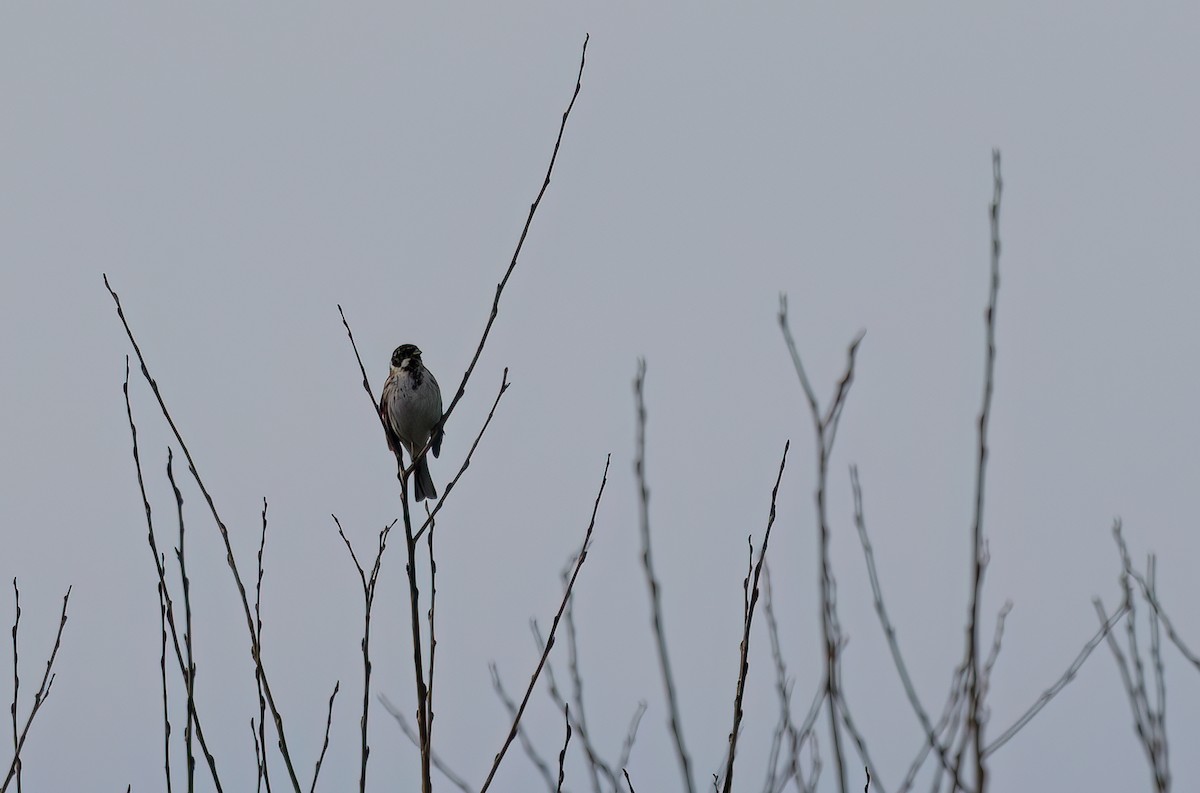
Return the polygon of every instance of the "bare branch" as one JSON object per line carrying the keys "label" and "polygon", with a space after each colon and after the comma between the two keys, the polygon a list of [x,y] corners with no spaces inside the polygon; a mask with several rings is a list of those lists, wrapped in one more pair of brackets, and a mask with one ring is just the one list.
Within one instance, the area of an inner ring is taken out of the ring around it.
{"label": "bare branch", "polygon": [[575,567],[547,636],[546,646],[532,675],[509,732],[500,750],[496,755],[488,775],[479,792],[484,793],[490,785],[503,758],[516,735],[525,708],[553,646],[557,629],[581,568],[586,558],[595,523],[596,515],[607,481],[607,475],[612,455],[608,455],[601,484],[594,505],[590,520],[577,559]]}
{"label": "bare branch", "polygon": [[569,705],[564,707],[565,737],[564,743],[558,757],[558,773],[556,793],[562,793],[562,788],[565,777],[565,759],[570,740],[572,734],[571,721],[571,717],[569,711]]}
{"label": "bare branch", "polygon": [[684,741],[673,675],[669,659],[663,623],[659,583],[654,572],[651,551],[649,517],[649,492],[645,470],[645,440],[646,412],[644,398],[646,364],[644,359],[639,361],[638,369],[634,384],[637,419],[637,437],[635,471],[639,489],[640,519],[642,547],[642,560],[649,590],[653,626],[660,668],[667,700],[671,731],[686,793],[695,793],[690,759]]}
{"label": "bare branch", "polygon": [[968,737],[973,748],[975,789],[981,793],[987,788],[983,730],[985,721],[980,640],[980,610],[982,606],[982,590],[986,561],[986,542],[983,529],[984,499],[988,453],[988,429],[993,395],[996,352],[995,335],[1000,255],[999,218],[1002,187],[1000,151],[993,149],[993,197],[989,212],[991,231],[991,273],[988,306],[985,314],[986,334],[986,358],[983,402],[978,421],[978,445],[972,537],[972,582],[967,633],[966,666],[969,671],[968,683],[967,718]]}
{"label": "bare branch", "polygon": [[[67,611],[71,590],[69,586],[63,599],[61,615],[54,643],[45,667],[43,677],[35,693],[30,711],[20,732],[19,738],[15,740],[14,754],[4,781],[0,788],[0,793],[4,793],[17,772],[20,764],[20,757],[31,726],[38,712],[48,697],[55,678],[53,668],[61,643],[62,636],[67,622]],[[16,591],[16,584],[14,578],[14,591]]]}
{"label": "bare branch", "polygon": [[[753,583],[748,592],[745,610],[742,640],[740,646],[739,670],[734,703],[733,725],[728,739],[729,745],[728,758],[724,776],[724,793],[731,793],[737,741],[740,732],[743,713],[742,709],[746,679],[748,675],[748,660],[750,633],[755,609],[760,591],[759,585],[770,535],[776,516],[776,505],[779,488],[785,468],[790,441],[786,441],[776,481],[772,490],[769,514],[762,544],[753,573]],[[747,583],[751,579],[748,574]]]}
{"label": "bare branch", "polygon": [[104,283],[115,303],[118,315],[139,361],[142,375],[153,392],[163,414],[189,464],[189,470],[203,495],[221,536],[226,552],[226,559],[234,578],[251,642],[251,654],[258,674],[262,677],[263,691],[275,722],[280,752],[284,759],[294,790],[299,793],[301,789],[288,749],[282,717],[277,708],[264,671],[261,656],[261,650],[248,597],[235,558],[228,530],[217,510],[212,496],[200,476],[193,457],[166,405],[157,383],[151,375],[144,357],[124,313],[120,299],[104,274]]}
{"label": "bare branch", "polygon": [[331,727],[333,705],[340,688],[340,681],[336,681],[335,686],[329,699],[328,706],[327,722],[325,726],[324,737],[321,751],[315,763],[314,772],[310,789],[310,793],[315,793],[317,782],[322,765],[329,743],[329,735]]}

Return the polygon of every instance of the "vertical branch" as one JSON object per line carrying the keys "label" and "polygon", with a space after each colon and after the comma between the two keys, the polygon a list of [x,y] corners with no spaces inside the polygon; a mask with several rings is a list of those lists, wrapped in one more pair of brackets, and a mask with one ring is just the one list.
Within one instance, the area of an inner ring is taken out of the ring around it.
{"label": "vertical branch", "polygon": [[[160,626],[161,634],[160,657],[161,686],[163,702],[164,742],[164,760],[166,787],[167,793],[172,793],[172,780],[170,766],[170,743],[171,727],[169,717],[169,704],[167,670],[167,597],[164,588],[160,583],[158,590],[160,605]],[[165,557],[161,563],[165,565]],[[20,793],[20,787],[18,783],[18,793]]]}
{"label": "vertical branch", "polygon": [[31,708],[19,736],[15,741],[14,754],[7,773],[0,787],[0,793],[7,790],[20,765],[20,757],[30,728],[38,712],[48,697],[55,678],[53,668],[61,643],[61,638],[67,622],[67,610],[72,589],[69,586],[64,597],[60,619],[53,647],[47,661],[43,677],[35,693]]}
{"label": "vertical branch", "polygon": [[436,562],[434,552],[434,536],[435,524],[426,501],[427,520],[429,520],[428,539],[430,590],[430,603],[428,613],[429,635],[429,654],[427,708],[427,741],[431,746],[434,716],[433,704],[434,700],[434,679],[436,648],[435,617],[436,593]]}
{"label": "vertical branch", "polygon": [[[565,617],[568,657],[568,669],[572,690],[572,698],[576,708],[575,719],[588,763],[589,776],[594,793],[600,793],[599,768],[602,764],[594,750],[589,739],[584,706],[583,687],[583,679],[579,666],[577,638],[573,613],[574,597],[568,601]],[[612,771],[605,766],[604,771],[615,788],[616,781]],[[562,570],[562,579],[565,586],[570,567]],[[570,712],[564,702],[564,710],[570,720]],[[551,671],[548,665],[547,673]],[[550,680],[553,685],[552,674]]]}
{"label": "vertical branch", "polygon": [[17,793],[22,793],[22,781],[21,764],[19,756],[17,713],[18,709],[20,684],[19,671],[19,655],[18,646],[19,624],[21,615],[20,598],[18,581],[15,576],[12,583],[14,592],[15,616],[11,633],[12,637],[13,677],[14,683],[12,704],[10,708],[14,759],[16,770]]}
{"label": "vertical branch", "polygon": [[562,793],[562,787],[565,780],[565,759],[572,732],[569,705],[564,707],[565,734],[565,738],[563,746],[558,758],[558,776],[556,793]]}
{"label": "vertical branch", "polygon": [[[261,521],[260,543],[257,554],[257,562],[254,612],[255,616],[255,635],[257,642],[261,647],[263,626],[261,615],[261,598],[264,569],[263,563],[268,523],[268,502],[264,496]],[[261,744],[261,758],[259,770],[260,784],[265,784],[266,792],[270,793],[271,789],[267,756],[267,748],[265,734],[266,702],[264,697],[262,676],[256,671],[256,684],[259,707],[257,744]]]}
{"label": "vertical branch", "polygon": [[180,571],[185,617],[184,640],[186,659],[185,685],[186,689],[186,722],[184,731],[186,752],[187,784],[188,793],[192,793],[194,786],[195,758],[193,749],[195,714],[194,690],[196,669],[194,661],[192,615],[190,600],[190,580],[187,574],[185,548],[185,525],[183,515],[183,498],[173,473],[173,454],[168,447],[167,475],[176,500],[179,531],[179,539],[176,556]]}
{"label": "vertical branch", "polygon": [[379,534],[376,556],[372,567],[368,574],[360,563],[355,552],[336,515],[332,515],[339,532],[359,575],[364,599],[364,627],[361,647],[363,662],[363,687],[362,710],[360,718],[361,741],[360,748],[360,774],[359,787],[360,793],[366,793],[367,766],[370,749],[368,743],[368,726],[372,665],[370,657],[370,643],[371,619],[377,582],[384,553],[391,530],[396,524],[395,519],[383,528]]}
{"label": "vertical branch", "polygon": [[638,484],[642,555],[642,561],[649,590],[652,621],[659,661],[669,712],[669,722],[685,791],[695,793],[690,759],[685,746],[673,675],[669,659],[663,623],[659,584],[654,572],[650,540],[649,509],[649,492],[645,469],[645,432],[647,415],[645,407],[644,394],[646,364],[643,358],[639,363],[634,383],[637,424],[635,471]]}
{"label": "vertical branch", "polygon": [[848,786],[841,732],[842,721],[839,717],[839,704],[841,700],[840,665],[840,649],[842,641],[836,610],[836,585],[833,575],[830,552],[830,531],[827,514],[827,495],[828,465],[841,415],[853,378],[856,353],[864,334],[860,333],[850,344],[846,369],[836,388],[834,396],[823,413],[806,373],[796,344],[788,323],[787,295],[781,295],[778,319],[793,364],[808,404],[816,438],[817,456],[817,482],[815,497],[818,527],[819,570],[820,576],[819,593],[822,617],[822,637],[825,653],[824,698],[829,707],[829,720],[834,759],[838,774],[839,790],[846,793]]}
{"label": "vertical branch", "polygon": [[417,704],[417,723],[420,740],[419,746],[421,758],[421,793],[431,793],[432,787],[431,775],[428,706],[428,692],[425,675],[422,646],[417,565],[416,539],[414,535],[407,491],[407,477],[403,475],[401,455],[397,449],[396,455],[401,491],[402,514],[407,552],[406,571],[409,587],[410,622],[412,638],[413,666]]}
{"label": "vertical branch", "polygon": [[[166,581],[165,556],[159,551],[153,526],[152,510],[146,493],[144,475],[141,467],[136,424],[133,419],[129,388],[129,359],[126,355],[125,375],[123,385],[123,393],[127,411],[127,417],[131,433],[132,451],[139,490],[143,503],[147,525],[147,541],[152,554],[157,574],[159,591],[165,600],[167,625],[170,629],[174,653],[181,676],[186,680],[188,675],[188,666],[183,654],[174,617],[173,604]],[[215,788],[221,793],[222,787],[217,771],[215,759],[208,748],[198,713],[193,706],[193,719],[195,723],[197,739],[205,756]]]}
{"label": "vertical branch", "polygon": [[310,789],[310,793],[315,793],[318,778],[329,743],[329,737],[331,726],[333,705],[340,688],[340,681],[336,681],[335,686],[329,699],[328,705],[327,722],[325,726],[324,737],[321,751],[315,764],[314,772]]}
{"label": "vertical branch", "polygon": [[753,583],[751,587],[749,571],[744,586],[746,591],[743,633],[740,648],[739,670],[734,703],[733,726],[729,735],[729,748],[727,764],[724,777],[724,793],[731,793],[737,745],[743,714],[743,702],[746,679],[748,675],[748,656],[750,635],[754,611],[759,597],[760,590],[759,586],[771,530],[775,521],[777,496],[786,464],[787,454],[790,447],[790,441],[786,441],[777,478],[772,491],[769,515],[762,545],[759,551],[757,562],[753,569]]}
{"label": "vertical branch", "polygon": [[996,352],[995,335],[1000,253],[999,222],[1002,188],[1000,151],[993,149],[993,196],[989,211],[991,234],[991,258],[989,300],[985,315],[986,333],[986,359],[983,403],[978,421],[978,446],[972,538],[972,575],[967,644],[968,691],[967,708],[967,730],[973,753],[976,793],[984,793],[987,787],[987,770],[985,762],[984,719],[980,613],[987,551],[983,528],[984,497],[988,456],[988,429],[993,392]]}

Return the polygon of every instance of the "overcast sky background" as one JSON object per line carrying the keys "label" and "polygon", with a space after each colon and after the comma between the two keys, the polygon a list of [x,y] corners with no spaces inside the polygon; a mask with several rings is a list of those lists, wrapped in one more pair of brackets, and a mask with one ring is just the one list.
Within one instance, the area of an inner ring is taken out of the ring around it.
{"label": "overcast sky background", "polygon": [[[988,615],[1015,601],[993,686],[991,734],[999,733],[1058,676],[1097,627],[1091,597],[1119,600],[1111,522],[1121,515],[1135,558],[1158,552],[1160,592],[1182,634],[1199,644],[1196,517],[1200,216],[1200,11],[1191,3],[771,4],[310,5],[6,4],[0,10],[0,345],[4,367],[0,438],[0,578],[22,581],[22,691],[29,697],[51,640],[63,589],[75,586],[56,682],[25,752],[27,790],[162,789],[158,603],[120,389],[127,344],[100,276],[108,273],[230,530],[244,575],[252,571],[262,496],[271,500],[264,603],[265,659],[296,760],[311,774],[331,687],[340,678],[325,789],[348,789],[357,782],[361,591],[329,513],[364,551],[399,510],[392,465],[335,308],[344,305],[377,390],[396,344],[415,342],[448,393],[468,362],[549,155],[589,32],[588,66],[555,173],[475,376],[431,471],[441,489],[473,440],[507,365],[513,384],[440,524],[436,749],[473,783],[480,783],[509,723],[489,684],[489,659],[516,689],[537,661],[526,621],[548,622],[560,596],[559,570],[579,545],[607,454],[614,458],[591,552],[577,586],[581,659],[594,741],[613,757],[639,699],[649,704],[629,769],[639,791],[678,790],[638,558],[632,383],[638,357],[646,356],[651,513],[667,626],[698,783],[719,767],[731,721],[747,534],[760,541],[783,441],[793,441],[769,555],[799,718],[820,675],[811,426],[775,320],[778,292],[789,293],[796,335],[820,394],[830,394],[853,334],[867,330],[830,473],[834,554],[845,631],[845,688],[890,790],[922,742],[875,619],[851,513],[847,465],[859,463],[883,583],[920,695],[936,710],[960,655],[967,592],[975,421],[981,396],[992,147],[1003,150],[1002,277],[987,523],[992,561],[985,587]],[[993,758],[994,790],[1146,790],[1150,778],[1111,656],[1102,649],[1051,707]],[[217,533],[190,481],[185,484],[201,707],[228,789],[250,789],[254,769],[248,722],[257,712],[245,627]],[[402,542],[387,554],[374,631],[375,689],[413,710]],[[1200,675],[1167,650],[1171,765],[1182,789],[1200,774]],[[758,790],[776,707],[765,632],[755,630],[738,789]],[[132,395],[163,548],[173,545],[173,504],[163,470],[169,436],[146,385],[136,380]],[[372,787],[415,786],[418,755],[376,703],[372,707]],[[548,758],[561,746],[561,718],[539,690],[527,725]],[[534,769],[515,746],[496,783],[499,790],[539,790]],[[577,754],[570,787],[586,788]]]}

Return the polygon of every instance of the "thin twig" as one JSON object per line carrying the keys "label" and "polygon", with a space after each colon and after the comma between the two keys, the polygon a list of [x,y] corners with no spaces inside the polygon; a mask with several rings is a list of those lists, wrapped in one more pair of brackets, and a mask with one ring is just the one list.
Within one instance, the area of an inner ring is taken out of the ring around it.
{"label": "thin twig", "polygon": [[982,793],[987,789],[987,771],[985,760],[983,731],[985,726],[982,660],[980,641],[980,611],[982,607],[982,591],[987,551],[983,527],[984,501],[988,455],[988,429],[993,395],[996,353],[995,336],[1000,254],[999,221],[1002,187],[1000,151],[996,148],[993,152],[993,196],[989,211],[991,231],[991,262],[988,306],[985,314],[986,336],[986,358],[983,402],[978,421],[978,444],[972,536],[972,580],[967,633],[966,666],[968,670],[967,729],[973,753],[975,791]]}
{"label": "thin twig", "polygon": [[1083,664],[1094,650],[1107,636],[1120,619],[1127,613],[1123,605],[1110,617],[1103,622],[1098,630],[1085,644],[1079,653],[1063,674],[1048,688],[1040,696],[1027,710],[985,747],[985,756],[989,755],[1005,744],[1014,736],[1030,721],[1064,688],[1074,679]]}
{"label": "thin twig", "polygon": [[[554,793],[556,786],[549,764],[543,759],[523,725],[518,724],[518,738],[526,755],[537,770],[549,792]],[[492,678],[494,689],[508,713],[510,719],[516,718],[517,712],[517,704],[510,696],[504,686],[495,662],[489,662],[489,668]]]}
{"label": "thin twig", "polygon": [[[598,772],[602,772],[613,787],[617,787],[618,781],[615,775],[593,746],[577,714],[570,713],[573,729],[579,736],[579,740],[588,763],[588,767],[595,784],[599,785]],[[557,710],[564,709],[569,703],[560,691],[554,672],[553,664],[548,660],[543,672],[547,683],[547,691]],[[567,628],[568,651],[572,653],[572,607],[574,595],[568,601],[567,609],[564,615],[564,623]],[[538,653],[545,651],[545,643],[536,620],[531,620],[530,626]],[[565,588],[574,560],[572,559],[563,573],[562,581]]]}
{"label": "thin twig", "polygon": [[[18,645],[19,625],[21,615],[20,596],[17,577],[14,577],[12,582],[14,593],[15,613],[13,626],[11,632],[12,639],[13,675],[14,682],[12,703],[10,709],[11,718],[14,761],[16,765],[16,773],[17,793],[22,793],[22,765],[19,757],[18,734],[18,723],[17,714],[18,710],[20,682],[19,673],[19,649]],[[168,787],[169,785],[169,770],[168,772]]]}
{"label": "thin twig", "polygon": [[[181,676],[186,680],[188,673],[188,665],[184,656],[174,617],[173,604],[166,581],[165,556],[159,551],[154,530],[152,511],[145,488],[145,482],[141,465],[136,424],[133,419],[129,388],[129,359],[126,355],[123,391],[132,443],[132,451],[139,490],[143,503],[147,524],[147,537],[157,573],[159,591],[166,600],[166,616],[176,660]],[[196,729],[196,735],[206,759],[214,785],[218,793],[223,791],[217,771],[215,758],[208,748],[198,713],[193,705],[193,717]]]}
{"label": "thin twig", "polygon": [[595,523],[597,511],[607,482],[607,474],[611,460],[611,453],[607,458],[602,479],[582,545],[579,552],[574,570],[565,590],[563,598],[553,620],[547,637],[546,646],[532,675],[509,732],[500,750],[496,755],[488,775],[479,792],[485,793],[492,781],[504,756],[515,737],[522,715],[553,646],[557,629],[581,568],[586,558]]}
{"label": "thin twig", "polygon": [[660,587],[654,571],[651,550],[649,516],[649,492],[645,468],[645,437],[647,416],[644,398],[646,363],[643,358],[639,363],[634,383],[637,426],[635,469],[639,493],[640,523],[642,552],[641,556],[649,591],[652,621],[660,669],[667,701],[670,726],[677,758],[686,793],[695,793],[691,763],[684,740],[673,674],[669,659],[661,606]]}
{"label": "thin twig", "polygon": [[[748,670],[749,643],[754,611],[760,594],[760,581],[772,527],[775,521],[777,497],[785,467],[790,443],[789,439],[785,444],[776,481],[772,490],[769,514],[763,540],[753,572],[753,582],[746,599],[742,639],[740,646],[739,669],[734,702],[733,724],[729,737],[728,758],[724,776],[724,793],[732,793],[734,763],[736,758],[737,741],[740,732],[743,715],[743,701]],[[747,583],[751,579],[747,574]]]}
{"label": "thin twig", "polygon": [[321,751],[316,761],[312,781],[310,788],[310,793],[315,793],[317,782],[322,765],[329,743],[329,737],[331,726],[333,705],[340,688],[340,681],[335,681],[335,686],[329,699],[328,706],[327,721],[325,726],[324,737]]}
{"label": "thin twig", "polygon": [[192,617],[190,594],[190,580],[187,574],[185,547],[185,524],[183,514],[183,498],[174,476],[172,451],[168,447],[167,475],[175,497],[179,530],[179,540],[175,553],[180,572],[185,618],[184,637],[187,671],[185,675],[186,702],[185,743],[188,793],[194,790],[195,765],[194,744],[195,703],[194,694],[196,667],[194,660]]}
{"label": "thin twig", "polygon": [[849,791],[841,733],[842,720],[837,716],[840,696],[840,653],[841,639],[836,607],[836,584],[833,574],[830,551],[830,530],[827,513],[827,495],[828,465],[841,415],[853,380],[856,354],[864,335],[861,331],[848,348],[846,368],[836,387],[833,398],[822,413],[817,398],[806,373],[788,321],[787,295],[781,295],[778,319],[785,342],[808,403],[816,437],[817,457],[817,483],[814,496],[817,514],[820,573],[819,591],[822,619],[822,637],[825,653],[825,699],[829,706],[830,730],[840,792]]}
{"label": "thin twig", "polygon": [[[629,727],[624,738],[618,759],[617,767],[623,769],[628,765],[632,749],[635,743],[640,722],[647,709],[647,703],[644,701],[640,701],[630,721]],[[614,784],[614,790],[618,787]]]}
{"label": "thin twig", "polygon": [[[167,602],[165,589],[161,585],[157,588],[160,604],[160,629],[161,633],[160,656],[160,667],[161,687],[163,702],[164,739],[164,762],[166,787],[167,793],[172,793],[172,777],[170,767],[170,744],[171,726],[169,716],[169,701],[167,671]],[[20,793],[19,775],[18,777],[18,793]],[[165,556],[161,563],[165,565]]]}
{"label": "thin twig", "polygon": [[427,516],[425,521],[415,535],[418,540],[431,525],[438,513],[446,502],[447,498],[470,465],[472,457],[486,430],[490,424],[500,400],[511,384],[508,380],[508,368],[505,367],[500,388],[485,420],[467,453],[457,473],[446,486],[432,511]]}
{"label": "thin twig", "polygon": [[564,707],[565,737],[563,746],[558,758],[558,775],[556,793],[562,793],[562,788],[565,777],[565,759],[572,732],[571,723],[569,704]]}
{"label": "thin twig", "polygon": [[429,647],[427,709],[427,733],[426,740],[428,745],[432,745],[434,714],[434,684],[436,649],[437,644],[435,627],[436,585],[436,562],[434,550],[435,523],[426,500],[427,523],[429,528],[428,533],[429,570],[430,580],[430,603],[428,613],[429,637]]}
{"label": "thin twig", "polygon": [[[603,765],[589,739],[584,705],[583,688],[583,678],[579,665],[579,657],[574,616],[574,597],[569,599],[564,617],[567,641],[568,661],[568,671],[572,689],[572,698],[575,705],[575,720],[588,764],[589,776],[594,793],[601,793],[598,768]],[[604,770],[611,784],[616,788],[616,780],[611,770],[605,766]],[[569,564],[560,574],[565,587],[569,570]],[[548,662],[547,671],[548,679],[553,682],[552,668]],[[568,719],[572,718],[570,710],[564,702],[563,707]]]}
{"label": "thin twig", "polygon": [[[857,466],[851,465],[850,478],[852,489],[855,521],[867,568],[875,608],[896,669],[900,677],[905,693],[926,737],[928,747],[935,750],[946,771],[953,772],[951,761],[944,746],[939,742],[933,724],[916,691],[902,654],[894,625],[887,611],[878,574],[873,548],[866,525],[861,483]],[[961,782],[956,780],[957,787],[962,787]]]}
{"label": "thin twig", "polygon": [[18,738],[15,742],[14,754],[4,781],[0,788],[0,793],[6,791],[20,764],[20,757],[30,728],[38,712],[49,696],[54,679],[53,668],[61,643],[62,636],[67,622],[67,610],[72,589],[69,586],[63,599],[61,615],[53,647],[47,660],[43,677],[34,695],[32,706]]}
{"label": "thin twig", "polygon": [[[262,588],[264,576],[264,557],[268,523],[268,501],[264,495],[261,516],[260,543],[257,554],[257,562],[254,611],[255,619],[255,633],[260,647],[262,643],[263,625],[261,613]],[[271,792],[265,731],[266,703],[262,688],[262,679],[256,669],[256,689],[259,707],[257,742],[262,746],[261,761],[258,770],[260,786],[264,784],[267,793]]]}

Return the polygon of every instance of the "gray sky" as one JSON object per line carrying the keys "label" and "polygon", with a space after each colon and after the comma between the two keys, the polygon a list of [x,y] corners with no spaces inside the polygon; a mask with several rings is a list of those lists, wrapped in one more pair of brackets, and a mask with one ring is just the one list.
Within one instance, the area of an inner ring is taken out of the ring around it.
{"label": "gray sky", "polygon": [[[1056,678],[1097,626],[1090,598],[1118,599],[1111,520],[1122,515],[1135,558],[1158,552],[1160,591],[1182,633],[1200,645],[1194,493],[1199,473],[1198,276],[1200,14],[1192,4],[1032,3],[882,6],[658,4],[451,6],[232,4],[201,9],[116,3],[65,8],[7,4],[0,11],[0,254],[3,269],[0,578],[21,577],[23,691],[39,676],[63,589],[76,586],[53,694],[34,727],[25,757],[28,790],[162,788],[158,609],[120,390],[126,343],[99,274],[108,272],[231,531],[243,571],[251,570],[262,496],[271,499],[265,602],[266,660],[296,756],[310,773],[334,679],[342,681],[324,779],[332,790],[356,781],[360,591],[329,515],[333,512],[361,549],[399,512],[392,467],[335,308],[344,305],[378,390],[393,346],[414,341],[448,392],[469,360],[553,143],[586,31],[592,35],[583,87],[555,173],[486,351],[431,473],[443,487],[474,436],[507,365],[513,385],[440,525],[436,748],[472,781],[481,781],[508,723],[489,686],[490,658],[515,688],[536,663],[527,618],[548,622],[560,594],[558,571],[580,542],[607,452],[614,464],[576,606],[593,739],[614,756],[638,700],[650,703],[629,769],[639,790],[677,790],[637,554],[631,382],[638,356],[647,357],[652,524],[687,735],[700,783],[718,766],[730,727],[747,534],[760,538],[782,443],[794,442],[769,555],[799,711],[819,679],[811,425],[774,319],[779,291],[790,294],[794,328],[819,393],[828,395],[854,333],[867,329],[832,468],[831,502],[849,697],[891,790],[921,741],[875,619],[851,516],[847,465],[859,463],[885,591],[922,698],[936,708],[959,656],[966,601],[975,418],[981,394],[992,146],[1004,155],[999,353],[987,517],[992,563],[985,586],[989,613],[1015,601],[992,691],[994,735]],[[1111,656],[1102,652],[1028,729],[993,758],[994,790],[1145,789],[1149,778]],[[244,625],[217,534],[193,485],[185,486],[202,713],[227,780],[253,779],[248,720],[256,710]],[[412,709],[401,543],[388,553],[374,629],[376,688]],[[740,782],[757,791],[775,707],[765,633],[755,631]],[[1196,779],[1200,678],[1169,651],[1167,670],[1175,779]],[[133,393],[162,544],[170,548],[174,509],[162,470],[169,435],[141,382]],[[372,710],[372,781],[416,780],[416,754],[380,707]],[[561,719],[539,691],[528,725],[548,757],[561,745]],[[501,790],[539,789],[532,767],[515,748],[497,782]],[[569,779],[585,788],[577,757]]]}

